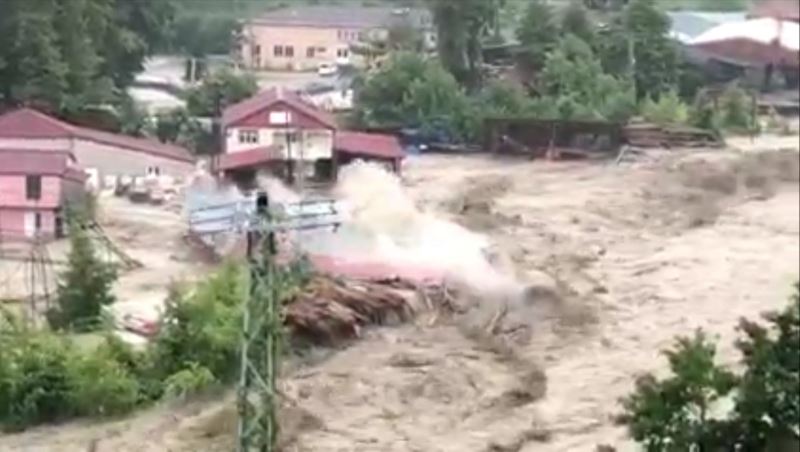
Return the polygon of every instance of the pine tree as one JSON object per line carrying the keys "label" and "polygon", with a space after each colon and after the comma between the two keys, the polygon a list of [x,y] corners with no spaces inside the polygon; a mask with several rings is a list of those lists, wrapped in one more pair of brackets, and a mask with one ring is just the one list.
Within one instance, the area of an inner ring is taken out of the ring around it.
{"label": "pine tree", "polygon": [[59,275],[57,299],[57,306],[48,315],[48,320],[53,328],[73,328],[79,330],[91,329],[97,325],[102,307],[107,306],[116,301],[112,292],[112,286],[116,278],[116,271],[97,257],[92,243],[86,232],[77,221],[73,221],[70,226],[70,251],[68,257],[67,269]]}

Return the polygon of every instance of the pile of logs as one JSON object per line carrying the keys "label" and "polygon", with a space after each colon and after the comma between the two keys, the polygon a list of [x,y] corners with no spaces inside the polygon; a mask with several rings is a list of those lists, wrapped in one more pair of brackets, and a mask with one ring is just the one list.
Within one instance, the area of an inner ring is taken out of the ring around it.
{"label": "pile of logs", "polygon": [[684,126],[662,126],[650,123],[631,123],[623,128],[623,135],[626,142],[632,146],[642,148],[676,148],[719,147],[723,144],[720,138],[710,131]]}
{"label": "pile of logs", "polygon": [[399,280],[374,282],[338,279],[317,275],[306,287],[286,304],[284,312],[285,323],[292,337],[316,344],[332,344],[342,340],[359,337],[361,327],[365,325],[395,323],[409,320],[417,310],[421,309],[427,305],[432,308],[431,301],[425,297],[425,290]]}

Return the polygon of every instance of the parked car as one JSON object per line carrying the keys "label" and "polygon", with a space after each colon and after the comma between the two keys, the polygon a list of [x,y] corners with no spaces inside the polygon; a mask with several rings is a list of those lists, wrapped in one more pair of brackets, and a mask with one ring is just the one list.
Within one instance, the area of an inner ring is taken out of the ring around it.
{"label": "parked car", "polygon": [[318,75],[323,76],[332,76],[336,74],[338,70],[337,65],[330,63],[321,63],[318,67]]}

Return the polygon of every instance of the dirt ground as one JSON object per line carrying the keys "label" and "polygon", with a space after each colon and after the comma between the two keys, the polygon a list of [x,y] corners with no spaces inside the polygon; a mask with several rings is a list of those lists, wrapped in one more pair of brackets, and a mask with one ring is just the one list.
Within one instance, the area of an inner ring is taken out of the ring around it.
{"label": "dirt ground", "polygon": [[[369,330],[363,339],[339,351],[316,351],[286,373],[282,390],[290,404],[284,431],[287,451],[326,452],[343,451],[497,452],[586,451],[604,443],[623,451],[636,450],[621,427],[614,424],[619,398],[630,392],[637,373],[666,368],[659,351],[671,344],[674,337],[702,328],[720,340],[720,360],[735,364],[737,357],[732,345],[738,318],[782,307],[800,270],[800,198],[797,136],[784,139],[732,140],[732,149],[711,151],[653,151],[632,155],[618,166],[611,162],[535,162],[478,156],[427,156],[410,158],[404,170],[406,186],[417,203],[491,237],[499,259],[506,259],[529,289],[527,297],[500,310],[489,304],[489,313],[506,312],[488,335],[466,319],[433,319],[425,314],[414,324]],[[0,449],[12,451],[84,451],[93,442],[97,451],[155,451],[230,450],[235,416],[230,394],[177,407],[158,407],[125,419],[100,423],[83,422],[33,429],[22,434],[0,437]]]}

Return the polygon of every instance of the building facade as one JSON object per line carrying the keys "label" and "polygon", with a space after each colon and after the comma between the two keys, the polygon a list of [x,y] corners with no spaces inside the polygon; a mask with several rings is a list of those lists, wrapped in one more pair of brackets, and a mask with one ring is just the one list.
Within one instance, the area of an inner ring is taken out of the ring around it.
{"label": "building facade", "polygon": [[247,172],[257,166],[268,167],[272,172],[291,183],[298,180],[328,179],[332,171],[333,161],[333,142],[336,126],[334,119],[327,113],[307,103],[295,94],[279,89],[270,89],[229,107],[223,112],[222,125],[225,142],[224,152],[215,163],[216,169],[231,172]]}
{"label": "building facade", "polygon": [[435,46],[435,37],[430,14],[424,10],[401,8],[384,8],[345,4],[338,6],[301,6],[278,9],[243,23],[240,44],[238,51],[240,62],[249,69],[290,70],[314,70],[322,64],[351,64],[362,67],[364,58],[352,50],[360,44],[387,39],[390,28],[397,25],[406,25],[420,30],[427,45]]}
{"label": "building facade", "polygon": [[85,195],[85,183],[87,176],[78,165],[74,155],[70,152],[60,151],[28,149],[13,150],[9,149],[0,149],[0,236],[4,240],[12,240],[59,237],[63,234],[65,225],[64,216],[69,205],[82,202]]}
{"label": "building facade", "polygon": [[190,175],[195,170],[195,159],[187,149],[152,140],[127,136],[76,126],[32,109],[23,108],[0,115],[0,149],[24,149],[68,152],[76,158],[77,162],[90,176],[90,183],[97,186],[108,185],[111,181],[121,178],[135,178],[155,175],[181,179]]}

